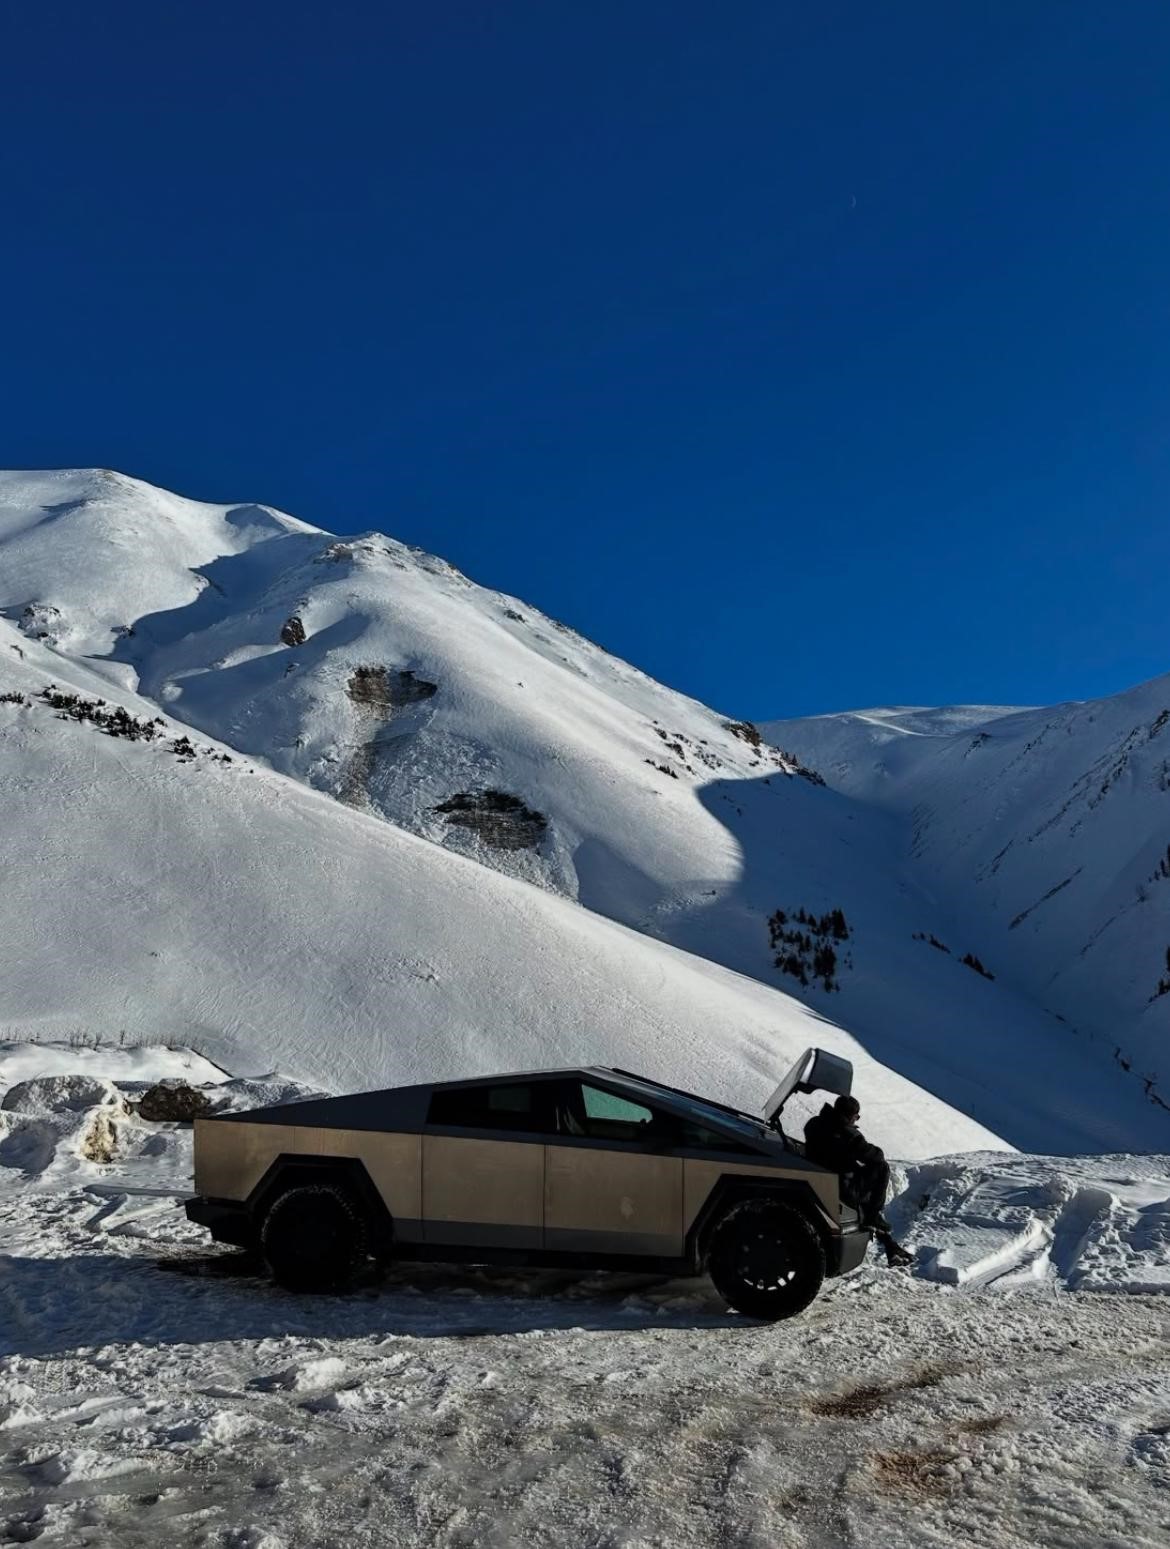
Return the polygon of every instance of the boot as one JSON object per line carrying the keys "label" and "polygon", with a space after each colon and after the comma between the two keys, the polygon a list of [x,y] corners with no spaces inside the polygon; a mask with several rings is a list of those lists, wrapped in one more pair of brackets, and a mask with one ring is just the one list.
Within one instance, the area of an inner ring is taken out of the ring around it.
{"label": "boot", "polygon": [[874,1233],[886,1253],[888,1267],[904,1267],[914,1263],[914,1256],[896,1241],[889,1230],[885,1229]]}

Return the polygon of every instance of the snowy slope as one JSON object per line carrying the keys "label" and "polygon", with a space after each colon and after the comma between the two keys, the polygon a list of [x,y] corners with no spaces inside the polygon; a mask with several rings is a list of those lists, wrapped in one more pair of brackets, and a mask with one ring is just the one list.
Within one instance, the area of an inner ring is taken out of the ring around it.
{"label": "snowy slope", "polygon": [[[261,507],[200,505],[117,475],[82,473],[2,476],[0,484],[0,610],[45,646],[142,693],[174,717],[331,796],[663,941],[795,994],[851,1031],[876,1058],[1017,1145],[1042,1150],[1164,1145],[1167,1119],[1147,1104],[1137,1078],[1108,1065],[1112,1047],[1073,1037],[1028,991],[977,977],[955,960],[972,948],[951,898],[905,871],[898,821],[802,776],[796,763],[716,713],[659,685],[521,602],[475,586],[442,561],[375,534],[340,540]],[[843,909],[849,932],[831,988],[803,968],[777,967],[789,950],[770,938],[769,921],[779,909],[789,918]],[[902,712],[896,735],[937,725],[939,712]],[[1040,1087],[1054,1065],[1067,1069],[1058,1107]],[[924,934],[955,941],[955,959],[923,950]]]}
{"label": "snowy slope", "polygon": [[900,768],[903,759],[921,757],[921,749],[911,752],[920,742],[923,748],[953,736],[974,735],[994,720],[1024,712],[1019,707],[977,706],[886,707],[760,723],[762,735],[776,739],[788,734],[796,744],[817,749],[819,761],[816,767],[832,787],[867,800],[890,778],[890,768]]}
{"label": "snowy slope", "polygon": [[819,766],[837,789],[891,817],[910,879],[949,901],[959,935],[942,939],[975,953],[996,976],[1099,1038],[1157,1096],[1170,1104],[1170,676],[1106,699],[1019,712],[947,711],[926,735],[908,729],[899,713],[869,712],[776,723],[770,729]]}
{"label": "snowy slope", "polygon": [[[793,766],[729,732],[720,716],[660,685],[517,600],[474,586],[444,562],[372,533],[341,541],[261,507],[198,504],[118,475],[84,472],[0,475],[0,612],[71,655],[114,657],[103,669],[202,730],[306,782],[505,871],[543,883],[628,923],[666,898],[673,902],[734,879],[739,856],[723,824],[696,800],[695,787],[714,778],[787,777]],[[479,822],[475,814],[435,810],[459,795],[497,788],[523,805],[517,821]]]}
{"label": "snowy slope", "polygon": [[[182,727],[160,725],[154,738],[122,738],[53,710],[39,696],[45,686],[109,695],[102,681],[0,623],[1,691],[21,698],[0,703],[0,875],[0,1037],[63,1037],[82,1026],[116,1044],[121,1036],[194,1045],[221,1066],[247,1074],[274,1069],[334,1091],[461,1074],[596,1061],[619,1064],[759,1108],[783,1068],[809,1043],[827,1042],[854,1058],[873,1132],[904,1155],[995,1143],[988,1132],[879,1066],[848,1036],[782,994],[610,923],[558,897],[493,872],[198,740],[186,755]],[[147,723],[155,707],[123,694],[130,715]]]}
{"label": "snowy slope", "polygon": [[68,650],[95,656],[104,655],[142,613],[183,606],[196,600],[207,584],[196,570],[221,555],[242,555],[273,535],[311,535],[316,529],[262,506],[210,506],[191,501],[109,470],[63,470],[0,475],[0,612],[16,620],[26,632]]}

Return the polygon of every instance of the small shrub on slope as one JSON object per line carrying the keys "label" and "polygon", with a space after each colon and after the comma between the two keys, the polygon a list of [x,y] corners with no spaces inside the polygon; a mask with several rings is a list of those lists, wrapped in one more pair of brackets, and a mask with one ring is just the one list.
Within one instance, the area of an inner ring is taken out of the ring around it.
{"label": "small shrub on slope", "polygon": [[969,952],[959,960],[965,965],[988,980],[994,980],[995,975],[988,970],[977,956]]}
{"label": "small shrub on slope", "polygon": [[41,691],[40,698],[51,708],[56,710],[60,718],[93,724],[108,735],[133,740],[154,740],[166,724],[161,717],[145,720],[133,716],[122,706],[108,707],[103,699],[87,700],[79,695],[58,690],[54,684]]}
{"label": "small shrub on slope", "polygon": [[950,955],[950,948],[943,943],[931,933],[919,932],[914,934],[912,939],[926,942],[936,949],[946,954]]}
{"label": "small shrub on slope", "polygon": [[796,980],[804,987],[817,982],[826,992],[839,989],[838,968],[852,966],[852,958],[839,956],[838,945],[851,939],[851,931],[843,911],[835,908],[819,916],[801,908],[794,916],[779,908],[768,920],[769,938],[776,968]]}

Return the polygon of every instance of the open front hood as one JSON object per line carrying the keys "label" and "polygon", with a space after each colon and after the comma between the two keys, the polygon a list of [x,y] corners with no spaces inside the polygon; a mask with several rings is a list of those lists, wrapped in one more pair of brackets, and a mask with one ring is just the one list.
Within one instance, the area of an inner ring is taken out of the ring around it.
{"label": "open front hood", "polygon": [[770,1097],[764,1108],[765,1121],[771,1124],[781,1112],[785,1104],[795,1091],[807,1093],[821,1090],[837,1095],[848,1095],[851,1091],[853,1072],[851,1061],[818,1048],[809,1048],[802,1054]]}

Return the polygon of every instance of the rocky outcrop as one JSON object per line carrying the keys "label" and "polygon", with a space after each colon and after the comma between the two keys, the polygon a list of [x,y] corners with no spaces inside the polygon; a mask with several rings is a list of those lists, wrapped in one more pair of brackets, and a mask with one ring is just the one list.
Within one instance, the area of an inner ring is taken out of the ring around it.
{"label": "rocky outcrop", "polygon": [[184,1082],[161,1082],[145,1091],[138,1105],[139,1117],[151,1122],[167,1122],[190,1123],[197,1117],[205,1115],[211,1107],[206,1094]]}
{"label": "rocky outcrop", "polygon": [[347,682],[347,692],[351,700],[361,708],[378,713],[384,720],[395,709],[418,703],[435,696],[437,685],[417,677],[413,671],[393,671],[383,666],[358,666]]}
{"label": "rocky outcrop", "polygon": [[364,737],[353,749],[342,771],[337,791],[339,799],[348,804],[361,807],[368,802],[371,782],[379,759],[387,756],[385,726],[396,714],[433,698],[439,686],[419,677],[411,670],[393,670],[383,665],[361,665],[354,669],[346,684],[346,693],[358,711],[358,726]]}
{"label": "rocky outcrop", "polygon": [[511,851],[537,848],[549,827],[546,815],[528,807],[518,796],[492,789],[476,793],[458,793],[433,809],[445,817],[448,824],[471,831],[492,848]]}

